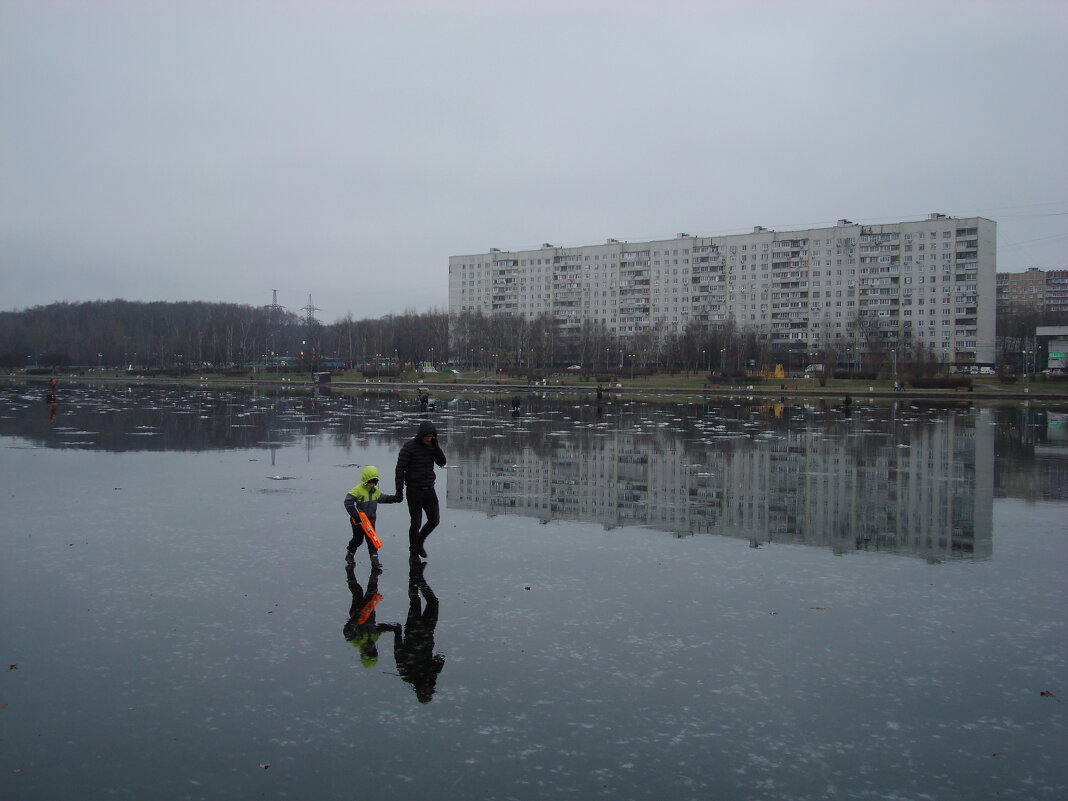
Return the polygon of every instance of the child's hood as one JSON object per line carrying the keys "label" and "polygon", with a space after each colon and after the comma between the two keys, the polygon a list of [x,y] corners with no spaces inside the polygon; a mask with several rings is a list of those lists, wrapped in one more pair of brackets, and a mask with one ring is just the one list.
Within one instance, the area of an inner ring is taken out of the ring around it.
{"label": "child's hood", "polygon": [[361,475],[361,485],[367,486],[368,482],[374,479],[380,479],[378,468],[375,466],[364,466]]}

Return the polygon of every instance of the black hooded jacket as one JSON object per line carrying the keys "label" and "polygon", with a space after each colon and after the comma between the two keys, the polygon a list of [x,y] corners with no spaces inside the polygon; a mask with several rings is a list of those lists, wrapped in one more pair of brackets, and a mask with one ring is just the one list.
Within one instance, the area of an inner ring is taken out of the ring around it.
{"label": "black hooded jacket", "polygon": [[[428,420],[420,423],[417,435],[402,446],[398,457],[395,474],[396,487],[398,491],[405,486],[411,489],[433,488],[435,481],[434,465],[446,466],[446,457],[438,443],[436,427]],[[428,434],[433,434],[434,438],[429,446],[422,442],[422,437]]]}

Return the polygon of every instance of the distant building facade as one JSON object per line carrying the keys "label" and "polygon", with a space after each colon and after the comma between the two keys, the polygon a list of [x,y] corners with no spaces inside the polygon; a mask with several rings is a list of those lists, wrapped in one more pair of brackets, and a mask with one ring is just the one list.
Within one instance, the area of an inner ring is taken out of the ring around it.
{"label": "distant building facade", "polygon": [[1044,270],[1037,268],[1031,268],[1021,273],[997,272],[997,306],[998,310],[1017,309],[1027,309],[1040,312],[1055,312],[1068,313],[1068,270]]}
{"label": "distant building facade", "polygon": [[548,313],[563,330],[578,330],[586,319],[603,324],[612,334],[625,339],[654,329],[679,333],[691,322],[709,325],[730,323],[766,335],[772,343],[810,351],[842,349],[858,342],[858,332],[885,348],[911,344],[927,345],[946,362],[993,362],[994,356],[996,294],[996,222],[982,217],[959,218],[934,213],[925,220],[864,226],[842,219],[834,226],[781,233],[758,226],[749,234],[704,237],[681,233],[673,239],[635,243],[612,240],[600,245],[560,247],[548,243],[537,249],[452,256],[449,261],[449,314],[473,311],[514,314],[529,319]]}
{"label": "distant building facade", "polygon": [[1036,328],[1037,354],[1044,353],[1046,361],[1045,365],[1036,364],[1036,368],[1047,370],[1052,373],[1059,374],[1068,373],[1068,326],[1040,326]]}

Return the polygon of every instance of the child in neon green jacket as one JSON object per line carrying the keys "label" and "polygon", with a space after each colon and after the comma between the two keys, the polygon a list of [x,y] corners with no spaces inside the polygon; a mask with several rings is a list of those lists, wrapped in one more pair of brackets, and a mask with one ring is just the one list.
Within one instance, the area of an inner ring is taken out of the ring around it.
{"label": "child in neon green jacket", "polygon": [[360,484],[350,490],[345,496],[344,505],[349,517],[352,529],[352,538],[348,544],[346,562],[353,562],[355,552],[366,537],[368,541],[368,549],[372,563],[377,563],[378,551],[367,537],[360,524],[357,512],[363,512],[374,527],[376,523],[377,508],[379,503],[399,503],[402,499],[401,494],[383,495],[378,487],[379,479],[379,472],[376,466],[365,466],[362,471]]}

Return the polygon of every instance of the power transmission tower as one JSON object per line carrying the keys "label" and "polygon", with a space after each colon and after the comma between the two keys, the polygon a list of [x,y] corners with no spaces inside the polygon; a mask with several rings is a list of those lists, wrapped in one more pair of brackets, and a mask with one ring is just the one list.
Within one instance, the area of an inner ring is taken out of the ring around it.
{"label": "power transmission tower", "polygon": [[267,308],[267,324],[265,361],[269,361],[275,355],[274,350],[277,343],[277,331],[283,309],[277,302],[277,289],[272,289],[272,302]]}
{"label": "power transmission tower", "polygon": [[315,370],[318,355],[316,345],[314,334],[318,321],[315,319],[314,312],[320,310],[312,304],[312,297],[309,293],[308,300],[308,304],[301,309],[306,313],[305,322],[306,333],[305,337],[306,352],[302,355],[310,361],[312,370]]}
{"label": "power transmission tower", "polygon": [[306,313],[305,324],[309,329],[317,322],[314,316],[314,312],[320,310],[319,308],[314,306],[312,302],[312,296],[308,295],[308,304],[300,310],[307,312]]}

